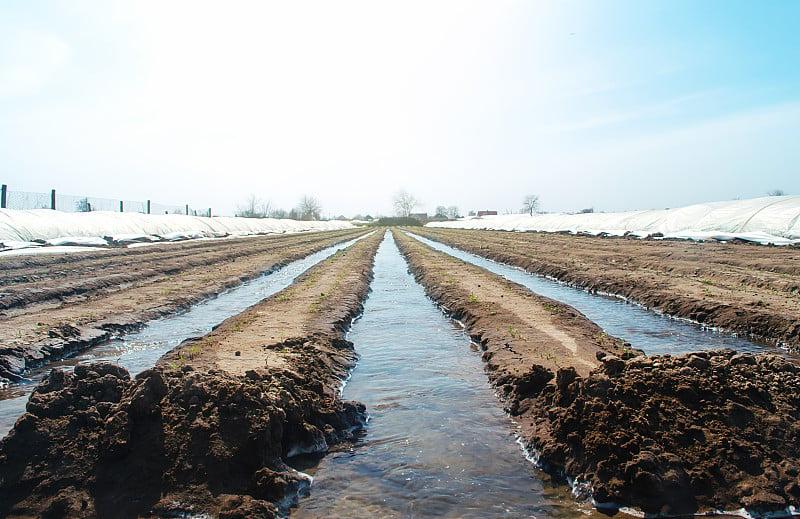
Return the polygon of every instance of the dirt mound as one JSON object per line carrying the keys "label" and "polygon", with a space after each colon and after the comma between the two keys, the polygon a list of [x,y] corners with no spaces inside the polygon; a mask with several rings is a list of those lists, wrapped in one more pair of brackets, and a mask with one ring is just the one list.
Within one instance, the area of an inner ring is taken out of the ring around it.
{"label": "dirt mound", "polygon": [[526,435],[527,446],[539,455],[542,466],[592,488],[593,498],[601,506],[633,506],[649,513],[685,514],[710,509],[734,510],[742,507],[759,512],[781,510],[790,505],[800,506],[800,376],[800,368],[778,356],[741,354],[728,349],[694,353],[678,357],[662,356],[638,357],[625,361],[613,356],[597,355],[604,364],[583,379],[571,368],[543,374],[535,365],[530,374],[500,385],[511,411],[523,415],[530,428]]}
{"label": "dirt mound", "polygon": [[[273,517],[307,482],[308,477],[289,468],[282,460],[296,453],[327,450],[328,445],[344,440],[364,424],[365,412],[363,405],[338,400],[321,382],[320,370],[312,362],[293,371],[259,369],[238,377],[218,370],[198,372],[187,366],[177,370],[160,367],[145,371],[132,380],[124,369],[110,363],[76,367],[74,374],[55,370],[38,386],[12,432],[0,444],[0,515],[54,517],[128,517],[190,513],[229,517]],[[342,341],[334,346],[346,349],[352,346]]]}

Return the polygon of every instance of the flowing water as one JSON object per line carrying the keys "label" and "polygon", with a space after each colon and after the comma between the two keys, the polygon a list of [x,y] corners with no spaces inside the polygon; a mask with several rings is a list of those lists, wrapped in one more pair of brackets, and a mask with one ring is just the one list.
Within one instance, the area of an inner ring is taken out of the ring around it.
{"label": "flowing water", "polygon": [[134,376],[138,373],[153,366],[162,355],[188,338],[205,335],[217,324],[287,287],[302,273],[340,250],[354,244],[361,237],[327,248],[251,280],[191,307],[185,311],[160,318],[149,323],[140,330],[98,345],[67,359],[52,363],[33,371],[29,376],[30,382],[16,385],[0,391],[0,437],[5,436],[18,418],[24,413],[28,397],[40,380],[52,369],[72,369],[75,365],[101,361],[115,362],[124,367]]}
{"label": "flowing water", "polygon": [[500,263],[412,234],[410,235],[435,249],[485,269],[526,287],[535,293],[567,304],[578,310],[609,334],[627,341],[635,348],[641,349],[648,354],[677,354],[724,347],[754,353],[761,352],[782,353],[793,358],[799,357],[776,347],[753,342],[735,335],[699,325],[686,320],[671,318],[616,297],[591,294],[584,290],[528,272],[516,267]]}
{"label": "flowing water", "polygon": [[583,517],[591,511],[579,508],[564,485],[555,486],[526,459],[513,434],[514,424],[501,410],[484,372],[481,357],[465,332],[426,297],[423,288],[414,281],[392,238],[388,236],[377,253],[371,294],[365,304],[363,315],[353,324],[349,337],[360,357],[342,396],[366,404],[370,419],[363,437],[320,460],[294,459],[295,467],[315,477],[309,493],[291,513],[291,517],[364,517]]}

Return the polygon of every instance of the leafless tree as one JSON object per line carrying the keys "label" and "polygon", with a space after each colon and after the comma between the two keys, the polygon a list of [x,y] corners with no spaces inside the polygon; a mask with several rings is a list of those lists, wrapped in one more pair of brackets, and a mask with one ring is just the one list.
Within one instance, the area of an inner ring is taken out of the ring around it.
{"label": "leafless tree", "polygon": [[85,198],[80,199],[75,203],[76,207],[76,212],[91,212],[92,210],[91,203],[89,202],[87,197],[83,197]]}
{"label": "leafless tree", "polygon": [[235,215],[239,217],[254,218],[265,218],[269,211],[270,204],[258,198],[252,193],[243,205],[238,205]]}
{"label": "leafless tree", "polygon": [[447,208],[444,206],[437,206],[435,212],[435,216],[438,217],[446,217],[447,215]]}
{"label": "leafless tree", "polygon": [[786,193],[781,189],[775,189],[768,192],[768,196],[784,196]]}
{"label": "leafless tree", "polygon": [[322,206],[318,199],[312,196],[304,195],[302,198],[298,207],[298,212],[301,220],[319,220],[320,218]]}
{"label": "leafless tree", "polygon": [[446,215],[451,219],[455,219],[459,218],[459,210],[457,206],[449,206],[446,211]]}
{"label": "leafless tree", "polygon": [[393,203],[398,216],[407,217],[411,214],[415,206],[419,205],[419,201],[411,194],[404,190],[399,190],[394,196]]}
{"label": "leafless tree", "polygon": [[539,199],[538,195],[527,195],[523,201],[523,212],[528,212],[531,216],[538,209],[539,203]]}
{"label": "leafless tree", "polygon": [[271,211],[270,210],[269,217],[272,218],[281,219],[285,219],[289,217],[289,213],[284,209],[280,208],[278,208]]}

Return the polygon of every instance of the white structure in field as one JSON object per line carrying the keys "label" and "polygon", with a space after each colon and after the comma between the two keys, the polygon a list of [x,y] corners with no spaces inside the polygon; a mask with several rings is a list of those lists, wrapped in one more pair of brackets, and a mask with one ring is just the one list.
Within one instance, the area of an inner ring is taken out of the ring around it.
{"label": "white structure in field", "polygon": [[137,242],[172,241],[187,239],[279,233],[290,233],[345,229],[354,227],[348,221],[301,221],[281,219],[260,219],[225,217],[200,217],[170,214],[154,215],[102,211],[77,213],[55,211],[46,209],[28,210],[18,210],[0,209],[0,250],[21,248],[40,245],[35,240],[54,246],[67,245],[101,246],[113,241],[124,244]]}
{"label": "white structure in field", "polygon": [[631,234],[642,237],[661,234],[666,238],[727,241],[735,239],[780,245],[800,243],[800,196],[775,196],[753,199],[706,203],[673,209],[635,211],[612,213],[508,215],[473,217],[447,222],[433,222],[426,225],[433,227],[440,227],[518,231],[571,232],[578,233],[620,235]]}

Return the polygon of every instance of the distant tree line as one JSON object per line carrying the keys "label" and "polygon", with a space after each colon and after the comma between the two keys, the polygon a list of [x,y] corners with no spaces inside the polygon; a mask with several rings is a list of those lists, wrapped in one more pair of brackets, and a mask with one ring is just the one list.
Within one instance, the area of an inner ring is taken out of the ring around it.
{"label": "distant tree line", "polygon": [[269,201],[262,200],[251,194],[249,198],[242,204],[238,205],[235,214],[238,217],[253,218],[268,218],[303,220],[321,220],[322,205],[316,197],[307,195],[302,197],[297,207],[287,211],[281,208],[272,209]]}

